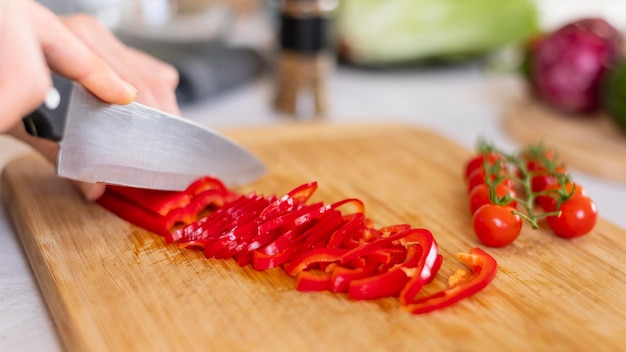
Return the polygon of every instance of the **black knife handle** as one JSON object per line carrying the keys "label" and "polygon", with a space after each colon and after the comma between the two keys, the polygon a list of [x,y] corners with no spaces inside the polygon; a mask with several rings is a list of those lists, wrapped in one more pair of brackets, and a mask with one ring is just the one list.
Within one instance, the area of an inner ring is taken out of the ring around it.
{"label": "black knife handle", "polygon": [[37,109],[22,119],[25,128],[28,133],[34,136],[43,138],[54,141],[58,141],[62,139],[73,83],[72,81],[57,75],[52,75],[53,86],[46,96],[44,103],[40,105]]}

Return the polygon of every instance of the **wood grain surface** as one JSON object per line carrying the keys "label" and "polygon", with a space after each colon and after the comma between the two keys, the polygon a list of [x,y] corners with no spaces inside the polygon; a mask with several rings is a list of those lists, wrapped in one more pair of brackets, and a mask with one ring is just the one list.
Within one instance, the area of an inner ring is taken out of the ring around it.
{"label": "wood grain surface", "polygon": [[570,166],[589,174],[620,182],[626,182],[626,133],[622,132],[607,115],[600,113],[589,115],[574,115],[558,112],[527,96],[523,96],[514,101],[504,115],[504,126],[506,131],[521,144],[537,143],[541,141],[547,146],[555,149],[563,160]]}
{"label": "wood grain surface", "polygon": [[[71,351],[489,351],[621,351],[626,345],[626,270],[623,260],[626,249],[626,233],[601,218],[591,235],[571,240],[557,238],[544,228],[534,231],[526,227],[515,243],[503,249],[485,249],[499,261],[499,272],[492,284],[478,294],[451,307],[424,315],[411,315],[401,309],[395,298],[365,302],[351,301],[341,294],[296,292],[294,280],[278,269],[260,273],[248,267],[240,268],[231,260],[207,260],[198,252],[164,244],[160,237],[120,220],[99,206],[83,201],[70,183],[55,176],[51,167],[35,154],[15,160],[6,166],[2,176],[2,195],[66,348]],[[451,255],[479,245],[472,233],[461,169],[470,152],[427,130],[404,126],[310,124],[227,133],[265,161],[271,173],[239,191],[257,191],[267,194],[281,194],[302,183],[317,179],[320,188],[313,198],[328,202],[354,196],[364,200],[367,214],[379,225],[406,223],[432,230],[445,258],[439,275],[425,293],[443,287],[447,276],[462,266]]]}

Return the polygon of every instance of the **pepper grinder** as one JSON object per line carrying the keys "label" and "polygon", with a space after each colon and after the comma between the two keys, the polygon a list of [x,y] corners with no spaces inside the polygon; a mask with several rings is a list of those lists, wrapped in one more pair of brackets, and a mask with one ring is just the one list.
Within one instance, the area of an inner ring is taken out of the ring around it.
{"label": "pepper grinder", "polygon": [[282,0],[280,10],[280,18],[278,32],[278,50],[276,60],[276,82],[274,102],[275,109],[281,113],[301,119],[320,117],[326,113],[328,108],[327,93],[327,79],[333,64],[330,27],[331,16],[336,6],[336,0]]}

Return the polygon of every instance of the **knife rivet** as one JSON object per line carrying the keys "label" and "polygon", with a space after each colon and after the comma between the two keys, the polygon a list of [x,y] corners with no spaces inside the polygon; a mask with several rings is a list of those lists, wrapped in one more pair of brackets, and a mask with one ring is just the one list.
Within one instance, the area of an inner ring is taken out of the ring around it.
{"label": "knife rivet", "polygon": [[61,97],[59,92],[56,88],[52,87],[47,93],[45,97],[44,103],[47,109],[52,110],[54,110],[59,107],[59,106],[61,102]]}

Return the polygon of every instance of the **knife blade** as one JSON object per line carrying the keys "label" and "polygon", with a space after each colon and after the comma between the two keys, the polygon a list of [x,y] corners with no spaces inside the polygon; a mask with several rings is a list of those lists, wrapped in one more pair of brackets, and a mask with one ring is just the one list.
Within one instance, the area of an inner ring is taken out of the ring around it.
{"label": "knife blade", "polygon": [[134,102],[127,105],[108,104],[101,101],[79,84],[58,76],[53,76],[54,85],[43,104],[34,112],[22,119],[28,133],[40,137],[61,142],[56,171],[58,175],[66,178],[94,183],[98,182],[143,188],[167,190],[182,190],[199,177],[208,176],[217,177],[229,186],[234,187],[246,184],[264,175],[267,170],[260,160],[240,145],[216,131],[193,122]]}

